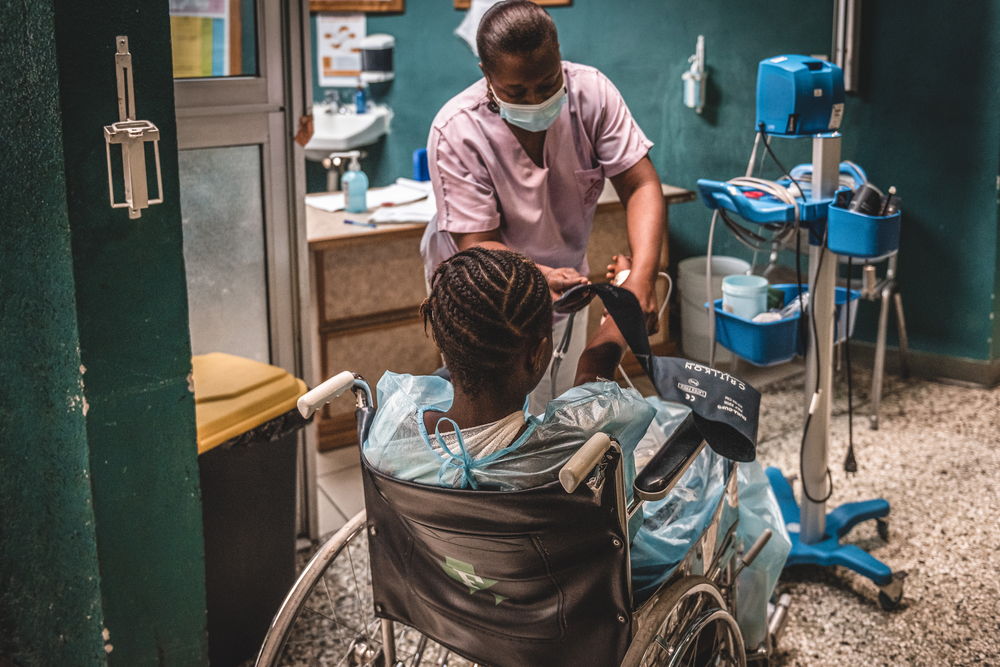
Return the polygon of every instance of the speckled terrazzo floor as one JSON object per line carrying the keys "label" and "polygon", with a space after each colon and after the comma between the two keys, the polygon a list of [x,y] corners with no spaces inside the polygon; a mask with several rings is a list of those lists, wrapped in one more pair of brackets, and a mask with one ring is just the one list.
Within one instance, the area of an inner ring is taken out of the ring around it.
{"label": "speckled terrazzo floor", "polygon": [[[846,537],[896,569],[909,572],[900,609],[887,613],[878,608],[875,585],[845,569],[802,567],[786,570],[780,585],[794,596],[790,619],[775,662],[780,665],[961,665],[1000,664],[1000,478],[1000,389],[972,389],[917,380],[890,378],[883,398],[879,431],[868,428],[866,376],[860,378],[861,418],[854,418],[854,432],[859,471],[849,477],[841,468],[847,445],[847,418],[841,384],[832,425],[830,463],[835,489],[829,508],[844,502],[884,497],[892,504],[890,542],[879,539],[871,521]],[[800,422],[780,418],[782,405],[802,406],[801,381],[778,384],[765,392],[758,456],[763,464],[794,472],[798,466]]]}
{"label": "speckled terrazzo floor", "polygon": [[[787,570],[779,586],[793,595],[789,622],[773,664],[785,666],[864,665],[1000,665],[1000,519],[1000,387],[987,391],[887,376],[881,408],[881,430],[868,429],[870,375],[861,369],[854,372],[854,437],[860,471],[848,477],[841,468],[847,444],[846,386],[841,376],[835,398],[829,461],[836,489],[829,505],[884,496],[892,505],[890,542],[882,542],[871,524],[860,526],[846,538],[895,568],[909,572],[900,609],[884,613],[877,604],[874,585],[846,570],[803,567]],[[762,464],[797,471],[803,397],[801,368],[788,367],[783,380],[756,379],[761,371],[745,367],[736,373],[763,389],[758,454]]]}

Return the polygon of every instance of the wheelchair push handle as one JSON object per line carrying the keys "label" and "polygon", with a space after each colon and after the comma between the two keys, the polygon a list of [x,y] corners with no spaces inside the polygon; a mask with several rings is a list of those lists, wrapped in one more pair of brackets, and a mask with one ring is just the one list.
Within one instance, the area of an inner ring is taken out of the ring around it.
{"label": "wheelchair push handle", "polygon": [[300,413],[304,418],[308,418],[327,403],[339,396],[355,384],[355,375],[349,371],[342,371],[318,385],[298,398],[297,407]]}
{"label": "wheelchair push handle", "polygon": [[559,471],[559,480],[566,493],[573,493],[579,485],[601,461],[603,457],[613,443],[607,434],[599,432],[590,437],[573,455]]}

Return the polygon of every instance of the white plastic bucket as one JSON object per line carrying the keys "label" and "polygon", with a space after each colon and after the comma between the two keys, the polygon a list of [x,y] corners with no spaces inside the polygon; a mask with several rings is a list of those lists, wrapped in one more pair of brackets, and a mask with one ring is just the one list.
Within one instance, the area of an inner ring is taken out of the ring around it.
{"label": "white plastic bucket", "polygon": [[[700,361],[708,361],[710,351],[708,312],[704,305],[707,301],[722,298],[722,280],[725,275],[744,273],[750,269],[749,263],[735,257],[723,256],[712,256],[712,296],[708,297],[705,284],[706,256],[698,256],[682,260],[678,265],[678,289],[681,299],[681,346],[685,357]],[[733,356],[720,345],[717,349],[716,362],[728,362]]]}
{"label": "white plastic bucket", "polygon": [[738,274],[724,276],[722,283],[722,289],[723,297],[722,304],[725,311],[745,319],[751,320],[757,315],[767,310],[767,295],[768,283],[767,279],[761,276]]}

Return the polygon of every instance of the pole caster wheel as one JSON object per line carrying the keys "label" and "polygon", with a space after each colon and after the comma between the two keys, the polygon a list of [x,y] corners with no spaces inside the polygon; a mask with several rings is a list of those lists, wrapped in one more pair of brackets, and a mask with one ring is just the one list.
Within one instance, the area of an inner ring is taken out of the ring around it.
{"label": "pole caster wheel", "polygon": [[890,583],[880,588],[878,595],[878,601],[881,608],[885,611],[893,611],[899,608],[903,595],[903,584],[907,574],[905,571],[894,572]]}
{"label": "pole caster wheel", "polygon": [[876,527],[878,536],[885,542],[889,542],[890,528],[888,519],[880,518],[876,520]]}

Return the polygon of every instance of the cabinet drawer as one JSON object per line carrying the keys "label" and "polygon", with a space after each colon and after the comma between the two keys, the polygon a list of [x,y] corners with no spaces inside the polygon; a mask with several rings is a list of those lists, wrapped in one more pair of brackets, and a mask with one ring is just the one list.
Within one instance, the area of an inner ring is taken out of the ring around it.
{"label": "cabinet drawer", "polygon": [[420,235],[381,237],[375,241],[362,244],[347,244],[317,252],[315,257],[316,283],[317,294],[322,296],[319,303],[321,327],[329,325],[336,321],[361,317],[372,314],[412,309],[413,314],[426,295],[422,260],[419,251]]}

